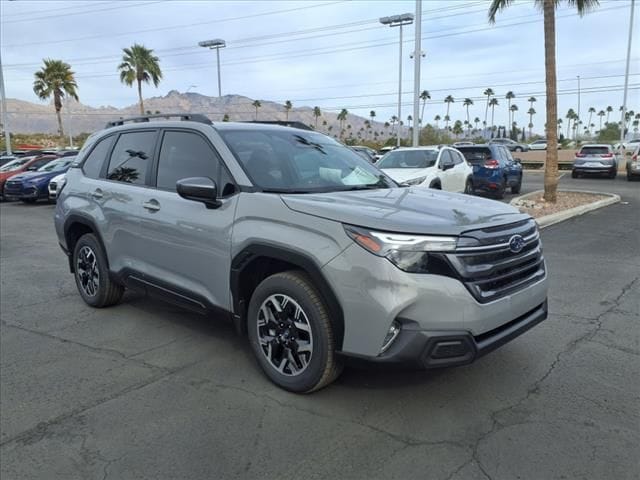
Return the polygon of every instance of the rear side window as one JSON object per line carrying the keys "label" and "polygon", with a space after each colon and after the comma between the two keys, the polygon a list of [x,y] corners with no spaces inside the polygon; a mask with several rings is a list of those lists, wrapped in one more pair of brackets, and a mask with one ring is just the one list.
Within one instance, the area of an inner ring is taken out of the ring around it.
{"label": "rear side window", "polygon": [[461,150],[462,154],[469,163],[473,165],[482,164],[487,160],[491,158],[491,151],[487,148],[479,147],[477,148],[465,148]]}
{"label": "rear side window", "polygon": [[178,180],[191,177],[208,177],[217,182],[220,170],[220,163],[218,157],[210,145],[199,135],[187,132],[167,131],[164,135],[160,152],[157,176],[157,188],[174,191]]}
{"label": "rear side window", "polygon": [[82,168],[83,172],[87,177],[96,179],[99,178],[104,162],[113,142],[114,136],[110,136],[99,141],[88,155],[83,163]]}
{"label": "rear side window", "polygon": [[609,154],[610,152],[608,147],[604,147],[586,146],[581,149],[580,153],[584,155],[602,155]]}
{"label": "rear side window", "polygon": [[504,157],[507,162],[512,162],[513,160],[512,154],[511,154],[510,150],[506,148],[502,148],[503,152],[502,153]]}
{"label": "rear side window", "polygon": [[437,159],[438,153],[436,150],[396,150],[386,155],[378,164],[378,168],[426,168],[434,166]]}
{"label": "rear side window", "polygon": [[145,131],[143,132],[134,132],[121,134],[116,143],[110,159],[107,175],[107,179],[127,183],[139,185],[145,185],[146,175],[151,166],[157,131]]}
{"label": "rear side window", "polygon": [[43,166],[52,161],[54,159],[50,158],[48,158],[44,159],[38,160],[32,163],[29,167],[31,168],[38,169]]}
{"label": "rear side window", "polygon": [[455,151],[450,151],[450,155],[452,156],[455,165],[463,163],[464,159],[460,153]]}

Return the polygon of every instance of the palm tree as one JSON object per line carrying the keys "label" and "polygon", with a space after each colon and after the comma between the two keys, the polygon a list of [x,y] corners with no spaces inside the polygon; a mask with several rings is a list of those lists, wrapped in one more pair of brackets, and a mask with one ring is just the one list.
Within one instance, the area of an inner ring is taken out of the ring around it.
{"label": "palm tree", "polygon": [[[510,106],[510,113],[511,117],[510,118],[511,124],[515,124],[515,112],[518,111],[518,106],[515,104],[514,104]],[[513,134],[513,129],[512,131],[512,136]]]}
{"label": "palm tree", "polygon": [[285,105],[284,105],[286,117],[286,121],[288,121],[289,113],[289,112],[292,108],[292,103],[290,100],[286,100]]}
{"label": "palm tree", "polygon": [[604,110],[601,110],[596,114],[600,117],[599,122],[599,130],[602,130],[602,120],[605,115],[606,115]]}
{"label": "palm tree", "polygon": [[568,119],[567,132],[567,138],[569,138],[569,134],[571,129],[571,121],[577,116],[575,112],[571,107],[567,112],[565,118]]}
{"label": "palm tree", "polygon": [[606,109],[607,115],[606,113],[607,118],[606,119],[605,124],[606,126],[609,122],[609,116],[612,111],[613,113],[613,109],[612,106],[607,106]]}
{"label": "palm tree", "polygon": [[[480,119],[479,117],[475,117],[474,119],[475,127],[476,132],[478,129],[478,124],[480,123]],[[485,126],[486,128],[486,125]]]}
{"label": "palm tree", "polygon": [[436,115],[434,118],[434,120],[436,124],[436,129],[439,129],[439,122],[441,119],[440,115]]}
{"label": "palm tree", "polygon": [[452,134],[453,132],[457,139],[459,135],[463,133],[462,123],[460,120],[456,120],[453,127]]}
{"label": "palm tree", "polygon": [[444,100],[444,101],[447,105],[447,112],[445,118],[445,124],[446,122],[445,128],[448,128],[448,123],[450,118],[449,115],[450,108],[450,104],[455,102],[454,97],[450,95],[448,95]]}
{"label": "palm tree", "polygon": [[508,106],[507,104],[508,111],[509,123],[511,123],[511,101],[514,97],[515,99],[515,95],[512,91],[508,91],[505,96],[505,97],[508,101]]}
{"label": "palm tree", "polygon": [[317,131],[318,127],[318,120],[321,115],[321,109],[317,106],[316,105],[313,109],[313,114],[315,118],[315,128]]}
{"label": "palm tree", "polygon": [[486,126],[487,119],[488,115],[488,111],[490,104],[491,98],[494,94],[494,91],[490,88],[488,88],[482,93],[487,96],[487,101],[485,111],[485,116],[484,121]]}
{"label": "palm tree", "polygon": [[135,44],[131,47],[123,49],[124,54],[122,58],[122,62],[118,67],[121,82],[131,87],[135,81],[137,83],[140,111],[141,115],[144,115],[144,107],[142,93],[142,83],[152,83],[157,88],[162,78],[162,73],[159,64],[159,58],[153,54],[153,50],[145,48],[143,45]]}
{"label": "palm tree", "polygon": [[[547,133],[546,137],[548,146],[546,155],[544,187],[544,199],[548,202],[555,203],[557,198],[557,188],[558,180],[557,176],[558,166],[557,143],[557,89],[556,66],[556,42],[555,13],[560,1],[535,0],[535,4],[543,11],[545,57]],[[592,8],[598,5],[598,0],[566,0],[567,5],[576,8],[579,15],[583,15]],[[492,0],[488,13],[490,22],[494,24],[497,13],[512,4],[514,0]]]}
{"label": "palm tree", "polygon": [[527,100],[530,104],[530,108],[533,108],[533,104],[538,101],[537,100],[536,97],[532,96]]}
{"label": "palm tree", "polygon": [[389,122],[385,122],[384,125],[384,131],[385,135],[389,136],[388,135],[387,133],[389,126],[390,128],[390,124]]}
{"label": "palm tree", "polygon": [[230,118],[228,114],[224,114],[222,121],[225,122],[229,122],[230,120]]}
{"label": "palm tree", "polygon": [[254,100],[251,105],[255,108],[255,120],[257,120],[258,114],[258,109],[262,106],[260,101],[258,100]]}
{"label": "palm tree", "polygon": [[491,129],[493,132],[494,126],[494,115],[495,107],[499,105],[499,103],[498,99],[494,97],[489,102],[489,107],[490,105],[492,111],[491,116]]}
{"label": "palm tree", "polygon": [[339,121],[341,136],[344,129],[344,122],[347,120],[348,110],[343,108],[337,116],[337,118]]}
{"label": "palm tree", "polygon": [[533,136],[532,135],[532,129],[533,127],[532,118],[536,113],[535,109],[532,107],[528,109],[527,114],[529,115],[530,119],[528,126],[529,130],[529,137]]}
{"label": "palm tree", "polygon": [[467,123],[469,124],[470,121],[469,116],[469,107],[474,104],[473,100],[470,98],[465,98],[463,102],[463,106],[467,107],[466,108]]}
{"label": "palm tree", "polygon": [[58,132],[61,138],[64,136],[61,116],[62,100],[66,95],[78,101],[77,89],[78,87],[74,77],[75,73],[71,69],[70,65],[60,60],[44,59],[44,66],[34,74],[35,80],[33,86],[34,93],[42,100],[46,100],[53,96],[53,101],[58,123]]}
{"label": "palm tree", "polygon": [[376,116],[376,112],[373,110],[372,109],[369,113],[369,117],[371,118],[371,122],[373,123],[374,119]]}
{"label": "palm tree", "polygon": [[561,129],[563,121],[562,118],[558,118],[557,122],[558,128],[558,136],[561,136]]}
{"label": "palm tree", "polygon": [[431,99],[430,94],[427,90],[423,90],[420,95],[420,99],[422,100],[423,104],[422,103],[421,115],[419,121],[419,127],[420,127],[424,118],[424,112],[427,100]]}
{"label": "palm tree", "polygon": [[392,128],[391,132],[391,136],[393,136],[395,128],[395,126],[398,121],[398,117],[395,115],[393,115],[390,120]]}
{"label": "palm tree", "polygon": [[588,110],[589,114],[589,118],[587,126],[588,124],[589,128],[589,134],[591,133],[590,131],[590,127],[593,113],[597,112],[595,111],[597,110],[593,107],[590,107]]}

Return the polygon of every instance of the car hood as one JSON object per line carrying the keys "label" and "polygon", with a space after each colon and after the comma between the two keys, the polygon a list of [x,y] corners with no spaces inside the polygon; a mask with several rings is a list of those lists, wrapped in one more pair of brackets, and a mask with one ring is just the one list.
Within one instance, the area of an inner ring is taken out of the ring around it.
{"label": "car hood", "polygon": [[25,170],[19,169],[14,171],[0,172],[0,180],[5,180],[11,177],[18,175],[24,171]]}
{"label": "car hood", "polygon": [[380,169],[395,181],[401,183],[405,182],[412,179],[428,176],[436,171],[436,167],[430,167],[426,168],[386,168]]}
{"label": "car hood", "polygon": [[281,198],[288,207],[295,211],[339,222],[385,231],[424,234],[458,235],[469,230],[491,226],[516,222],[530,217],[507,204],[472,196],[416,187],[310,194],[282,194]]}
{"label": "car hood", "polygon": [[22,173],[13,177],[12,176],[12,181],[34,181],[50,179],[64,172],[58,171],[54,172],[32,172]]}

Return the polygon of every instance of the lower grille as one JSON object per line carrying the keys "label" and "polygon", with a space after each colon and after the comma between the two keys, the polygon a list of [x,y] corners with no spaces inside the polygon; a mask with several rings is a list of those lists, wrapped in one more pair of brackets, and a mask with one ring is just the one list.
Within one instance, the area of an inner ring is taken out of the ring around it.
{"label": "lower grille", "polygon": [[[462,248],[446,256],[467,288],[480,303],[485,303],[516,292],[545,277],[545,266],[541,243],[535,222],[530,220],[524,222],[463,233],[465,237],[477,240],[479,246]],[[510,249],[509,241],[516,234],[524,238],[524,244],[520,251],[514,252]]]}

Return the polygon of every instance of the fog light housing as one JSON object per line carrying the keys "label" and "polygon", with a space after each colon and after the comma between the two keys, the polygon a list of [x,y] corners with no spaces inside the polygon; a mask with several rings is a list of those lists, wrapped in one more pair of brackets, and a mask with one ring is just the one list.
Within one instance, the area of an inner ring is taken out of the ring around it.
{"label": "fog light housing", "polygon": [[399,334],[401,329],[401,325],[396,321],[394,320],[391,325],[386,336],[385,336],[382,347],[380,351],[380,354],[384,353],[392,344]]}

